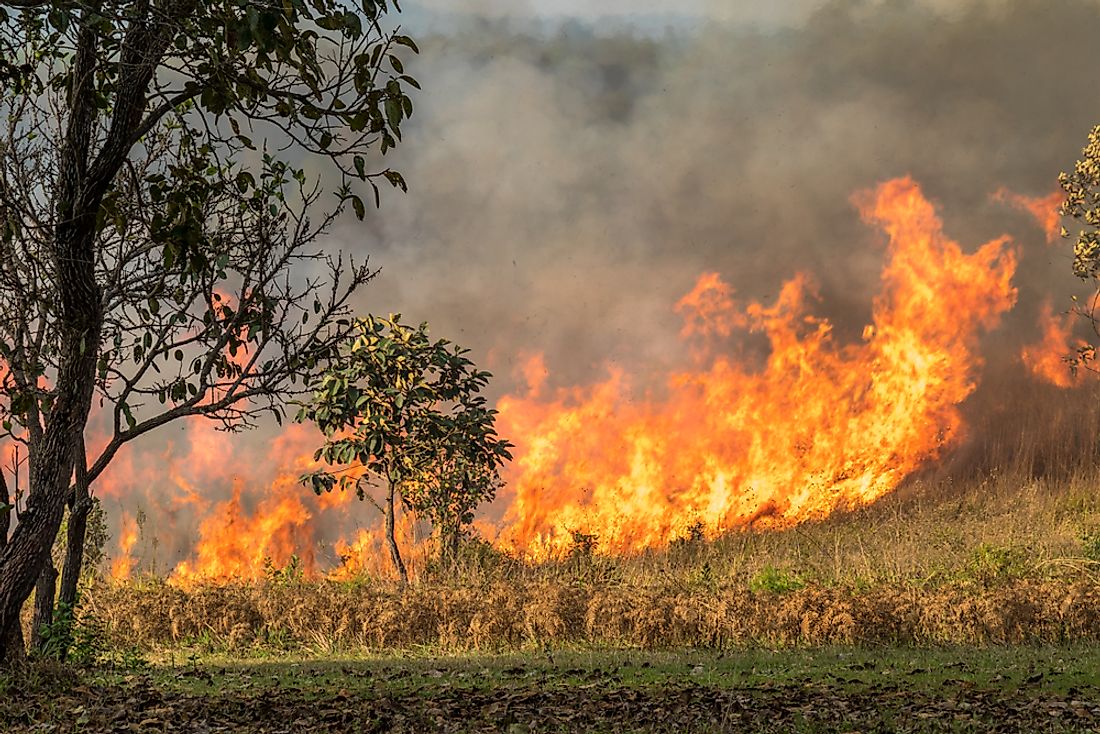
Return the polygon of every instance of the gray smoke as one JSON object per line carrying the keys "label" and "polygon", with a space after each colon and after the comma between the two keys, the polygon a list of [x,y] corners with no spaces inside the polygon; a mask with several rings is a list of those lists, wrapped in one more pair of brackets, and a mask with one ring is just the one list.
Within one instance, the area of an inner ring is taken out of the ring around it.
{"label": "gray smoke", "polygon": [[1089,127],[1100,119],[1100,55],[1091,39],[1100,11],[1094,2],[1023,2],[954,4],[949,15],[925,3],[832,2],[813,11],[800,26],[768,31],[701,20],[691,33],[651,34],[572,22],[548,33],[544,24],[468,18],[447,34],[428,37],[416,69],[427,87],[396,163],[412,182],[409,196],[388,196],[373,225],[340,233],[344,245],[369,251],[384,271],[365,304],[375,310],[398,310],[431,321],[438,333],[466,342],[504,378],[517,354],[544,350],[554,373],[567,383],[585,382],[606,359],[659,364],[674,354],[677,323],[670,307],[703,270],[720,270],[744,298],[768,299],[795,270],[811,271],[822,285],[823,311],[857,334],[866,320],[882,260],[879,235],[859,223],[849,196],[886,178],[911,173],[940,206],[951,235],[970,247],[1007,231],[1016,235],[1025,253],[1020,279],[1022,312],[1033,318],[1035,299],[1076,288],[1068,269],[1068,246],[1048,250],[1028,217],[989,200],[999,186],[1036,196],[1051,191],[1058,172],[1071,165]]}

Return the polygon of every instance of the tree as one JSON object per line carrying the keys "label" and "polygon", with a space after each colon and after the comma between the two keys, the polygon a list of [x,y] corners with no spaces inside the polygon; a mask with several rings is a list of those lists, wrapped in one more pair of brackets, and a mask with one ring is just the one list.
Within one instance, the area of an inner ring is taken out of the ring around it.
{"label": "tree", "polygon": [[425,465],[404,483],[402,495],[406,502],[437,529],[441,561],[452,562],[456,560],[463,529],[474,521],[474,512],[479,505],[492,500],[501,484],[499,469],[502,462],[511,458],[506,443],[494,438],[494,413],[482,405],[467,407],[452,417],[453,424],[439,442],[433,460]]}
{"label": "tree", "polygon": [[[304,393],[350,330],[348,299],[373,276],[366,263],[324,253],[317,243],[347,205],[366,216],[353,182],[370,187],[378,204],[378,180],[405,189],[401,174],[382,167],[378,157],[396,145],[413,105],[405,90],[417,82],[405,74],[398,50],[416,45],[398,29],[383,30],[388,0],[363,0],[358,5],[322,0],[0,0],[0,291],[0,414],[4,439],[26,445],[27,500],[0,552],[0,641],[14,641],[20,610],[42,570],[67,507],[70,513],[60,595],[66,605],[75,602],[92,487],[122,446],[171,421],[200,415],[231,431],[250,426],[264,413],[281,420],[287,398]],[[324,160],[326,174],[309,180],[294,157]]]}
{"label": "tree", "polygon": [[299,412],[297,420],[314,422],[326,437],[315,458],[337,468],[332,471],[320,470],[301,477],[316,492],[354,489],[362,500],[372,482],[381,482],[385,493],[380,507],[385,519],[385,537],[394,567],[404,585],[409,578],[395,538],[395,504],[397,499],[432,522],[442,533],[457,536],[461,524],[472,522],[472,510],[483,500],[490,499],[498,483],[498,470],[509,457],[510,444],[495,434],[496,410],[489,409],[481,392],[492,375],[479,369],[465,356],[468,351],[445,340],[431,341],[425,322],[416,328],[401,323],[399,315],[385,319],[372,316],[354,322],[355,333],[324,375],[311,399]]}
{"label": "tree", "polygon": [[[1074,250],[1073,271],[1075,275],[1097,287],[1096,293],[1083,304],[1075,303],[1074,313],[1088,319],[1096,335],[1100,336],[1100,321],[1097,314],[1097,308],[1100,303],[1100,126],[1096,126],[1089,133],[1088,140],[1072,173],[1063,172],[1059,176],[1059,182],[1066,196],[1060,213],[1075,220],[1078,225]],[[1096,370],[1096,345],[1084,344],[1069,359],[1072,370],[1083,369]],[[1061,232],[1064,238],[1072,235],[1064,226]]]}

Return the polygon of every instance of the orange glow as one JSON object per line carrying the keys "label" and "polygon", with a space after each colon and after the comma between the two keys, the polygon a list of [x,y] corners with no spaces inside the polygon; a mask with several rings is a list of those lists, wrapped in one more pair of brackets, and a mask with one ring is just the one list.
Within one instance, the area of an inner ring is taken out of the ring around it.
{"label": "orange glow", "polygon": [[1064,193],[1059,187],[1044,197],[1026,197],[1003,188],[994,193],[994,199],[1006,203],[1015,208],[1031,215],[1044,230],[1048,244],[1054,244],[1060,239],[1062,230],[1060,209],[1065,199]]}
{"label": "orange glow", "polygon": [[127,580],[131,578],[134,566],[134,560],[132,556],[132,552],[138,540],[139,534],[139,529],[135,518],[127,514],[123,514],[118,542],[118,555],[112,560],[111,575],[116,580]]}
{"label": "orange glow", "polygon": [[279,478],[251,513],[242,504],[242,487],[237,483],[231,499],[217,505],[201,524],[194,558],[178,564],[168,580],[183,587],[207,579],[232,579],[253,580],[261,578],[268,569],[286,567],[294,556],[298,557],[304,572],[311,573],[314,569],[314,557],[310,546],[311,532],[309,525],[311,515],[302,501],[303,490],[294,475]]}
{"label": "orange glow", "polygon": [[1039,341],[1024,348],[1021,353],[1021,358],[1032,374],[1040,380],[1059,387],[1068,388],[1081,384],[1087,376],[1086,372],[1080,370],[1073,372],[1068,361],[1078,350],[1088,347],[1086,342],[1072,338],[1073,314],[1055,315],[1051,302],[1047,300],[1042,306],[1039,323],[1043,335]]}
{"label": "orange glow", "polygon": [[[634,371],[620,363],[591,384],[564,387],[539,353],[518,359],[518,391],[497,401],[499,433],[516,444],[500,496],[501,520],[478,519],[476,530],[499,548],[535,560],[567,553],[576,532],[597,535],[600,552],[627,553],[662,546],[701,522],[708,537],[742,527],[782,527],[874,501],[961,441],[966,431],[958,406],[973,392],[981,364],[979,339],[1014,305],[1016,254],[1006,237],[988,243],[969,254],[943,233],[941,220],[916,183],[907,178],[890,181],[853,198],[864,223],[884,232],[885,252],[879,289],[860,339],[815,313],[819,296],[811,275],[793,274],[772,302],[737,301],[733,288],[716,272],[704,272],[682,298],[667,305],[681,318],[679,365],[652,381],[653,365]],[[317,466],[311,457],[322,438],[313,426],[289,425],[262,449],[248,448],[197,421],[189,425],[184,444],[166,449],[164,464],[132,462],[131,481],[155,489],[167,476],[176,494],[146,493],[185,545],[172,550],[181,561],[169,577],[172,584],[189,585],[203,580],[258,579],[297,556],[306,575],[394,577],[377,509],[346,491],[313,496],[296,478]],[[411,514],[400,515],[398,545],[414,579],[432,550]],[[1043,340],[1033,353],[1058,357],[1071,351],[1068,330],[1047,308]],[[130,576],[138,528],[125,516],[114,576]],[[755,335],[744,350],[736,342],[750,332]],[[770,347],[756,358],[758,341]]]}
{"label": "orange glow", "polygon": [[969,255],[943,234],[941,221],[914,181],[905,177],[855,197],[864,222],[881,227],[889,238],[888,258],[863,342],[839,343],[830,322],[812,315],[813,286],[809,275],[798,275],[785,284],[775,302],[735,308],[729,287],[714,274],[705,274],[676,308],[686,322],[681,337],[723,336],[744,325],[767,336],[772,350],[762,367],[740,363],[714,352],[700,369],[670,375],[659,390],[644,390],[621,368],[594,386],[559,389],[549,398],[535,393],[509,396],[499,401],[501,433],[517,443],[507,479],[511,501],[500,543],[533,559],[560,554],[571,545],[574,531],[597,535],[602,552],[632,552],[666,543],[701,521],[710,535],[748,525],[781,526],[823,516],[836,509],[867,504],[893,489],[911,472],[958,442],[964,430],[957,406],[974,390],[979,332],[994,328],[1017,297],[1011,282],[1017,260],[1006,239],[992,241]]}
{"label": "orange glow", "polygon": [[732,297],[733,289],[722,280],[719,273],[709,272],[700,276],[694,288],[676,304],[675,310],[683,319],[682,338],[697,336],[706,338],[714,336],[729,337],[736,329],[744,329],[748,324],[743,314],[736,310]]}
{"label": "orange glow", "polygon": [[[391,578],[396,576],[381,527],[370,529],[358,528],[352,541],[341,539],[334,543],[339,565],[328,574],[328,578],[335,580],[349,580],[361,577]],[[418,570],[428,558],[430,550],[427,544],[418,542],[415,515],[398,511],[395,526],[395,537],[401,550],[403,560],[409,571],[411,579],[416,580]]]}

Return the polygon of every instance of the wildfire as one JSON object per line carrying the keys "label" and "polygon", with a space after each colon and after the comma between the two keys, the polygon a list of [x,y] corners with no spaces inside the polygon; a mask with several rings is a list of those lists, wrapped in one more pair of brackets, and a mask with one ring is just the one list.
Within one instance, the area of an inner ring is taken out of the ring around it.
{"label": "wildfire", "polygon": [[1021,359],[1035,377],[1050,384],[1064,388],[1070,388],[1082,383],[1086,373],[1081,371],[1073,372],[1067,362],[1075,352],[1088,348],[1087,342],[1072,338],[1073,314],[1058,315],[1054,313],[1052,303],[1048,300],[1042,306],[1039,322],[1043,337],[1037,343],[1027,346],[1022,350]]}
{"label": "wildfire", "polygon": [[1044,230],[1048,245],[1059,241],[1062,231],[1060,208],[1065,200],[1065,194],[1059,187],[1046,196],[1038,197],[1030,197],[1015,193],[1003,188],[994,193],[994,199],[1008,204],[1031,215]]}
{"label": "wildfire", "polygon": [[1017,297],[1011,282],[1017,260],[1005,237],[986,244],[970,256],[943,234],[941,222],[917,185],[909,178],[891,181],[856,198],[864,222],[880,226],[889,237],[889,258],[862,343],[843,344],[834,339],[832,323],[809,312],[814,290],[810,277],[801,274],[786,283],[774,304],[735,305],[730,290],[715,274],[705,274],[677,307],[685,322],[683,337],[727,334],[741,324],[766,335],[772,349],[763,367],[740,363],[716,353],[702,369],[670,375],[662,390],[641,395],[628,373],[615,369],[600,385],[559,390],[547,399],[535,392],[507,397],[499,403],[502,434],[518,439],[509,479],[512,498],[502,543],[536,558],[563,552],[578,532],[597,535],[601,549],[612,552],[634,551],[668,542],[700,521],[711,534],[750,524],[774,527],[818,517],[839,508],[866,504],[895,488],[909,473],[959,440],[963,428],[957,406],[974,390],[974,373],[982,360],[974,353],[979,332],[995,327]]}
{"label": "wildfire", "polygon": [[[683,364],[655,384],[619,366],[593,385],[556,388],[542,355],[529,356],[519,371],[527,388],[498,401],[500,433],[517,444],[500,499],[506,510],[500,523],[478,520],[479,533],[503,549],[537,559],[566,552],[580,534],[597,537],[601,552],[632,552],[666,543],[701,524],[708,536],[744,526],[785,526],[874,501],[961,440],[965,431],[958,406],[974,391],[979,366],[978,341],[1014,305],[1016,256],[1006,237],[991,241],[969,254],[943,233],[941,220],[914,180],[903,177],[854,197],[863,221],[884,231],[887,244],[880,288],[861,339],[841,339],[829,320],[813,314],[818,292],[810,275],[797,274],[784,284],[774,302],[739,301],[733,288],[716,272],[703,273],[691,290],[671,306],[682,320]],[[320,438],[310,426],[288,426],[267,449],[266,460],[243,468],[237,451],[219,434],[193,426],[187,433],[191,451],[174,450],[168,475],[179,490],[175,500],[158,500],[171,520],[198,516],[197,541],[169,579],[184,586],[204,579],[255,579],[298,558],[303,573],[329,572],[331,578],[393,574],[380,530],[359,525],[380,517],[370,503],[358,503],[351,492],[311,496],[295,478],[315,466],[311,456]],[[399,523],[399,543],[413,573],[429,552],[416,541],[415,518],[406,514]],[[769,348],[759,359],[733,357],[730,343],[748,332],[762,335]],[[1068,335],[1054,330],[1035,349],[1035,355],[1065,354]],[[120,549],[129,526],[135,531],[116,566],[115,577],[129,575],[137,527],[126,517]],[[205,488],[225,486],[229,466],[248,478],[234,480],[232,497],[218,503]],[[328,539],[337,538],[332,561],[317,561],[322,529]]]}
{"label": "wildfire", "polygon": [[303,491],[295,476],[285,476],[277,482],[251,514],[243,508],[241,484],[236,484],[232,498],[216,507],[213,513],[201,523],[195,559],[178,563],[169,580],[180,585],[187,585],[205,579],[256,579],[269,569],[286,567],[296,556],[304,571],[309,572],[314,569],[314,558],[310,544],[312,533],[309,526],[311,515],[302,500]]}
{"label": "wildfire", "polygon": [[[361,576],[382,577],[390,576],[394,574],[382,528],[358,528],[352,541],[341,539],[334,543],[339,565],[326,575],[334,580],[350,580]],[[398,514],[396,521],[395,536],[402,551],[404,561],[409,567],[411,577],[416,578],[416,571],[428,557],[428,550],[424,544],[417,542],[416,517],[410,513]]]}
{"label": "wildfire", "polygon": [[118,543],[118,556],[112,560],[111,575],[115,580],[126,580],[130,579],[133,571],[134,563],[132,552],[138,540],[140,530],[134,517],[124,513],[122,517]]}

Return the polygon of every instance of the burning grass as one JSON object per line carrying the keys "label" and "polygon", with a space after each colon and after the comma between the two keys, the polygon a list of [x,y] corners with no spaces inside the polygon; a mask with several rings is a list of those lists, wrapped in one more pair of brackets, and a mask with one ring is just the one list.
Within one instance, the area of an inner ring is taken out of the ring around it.
{"label": "burning grass", "polygon": [[1054,483],[1004,478],[963,485],[914,486],[871,507],[782,531],[737,532],[711,542],[699,536],[679,539],[663,549],[625,557],[602,556],[582,537],[570,557],[535,565],[521,563],[485,546],[471,546],[456,570],[425,569],[419,582],[402,592],[389,581],[364,577],[346,581],[318,581],[277,574],[265,582],[197,586],[185,589],[152,580],[96,586],[86,595],[85,612],[101,624],[112,644],[146,649],[188,647],[245,654],[277,650],[435,649],[458,652],[576,647],[664,649],[854,645],[1031,644],[1100,641],[1100,477],[1082,474],[1075,479]]}

